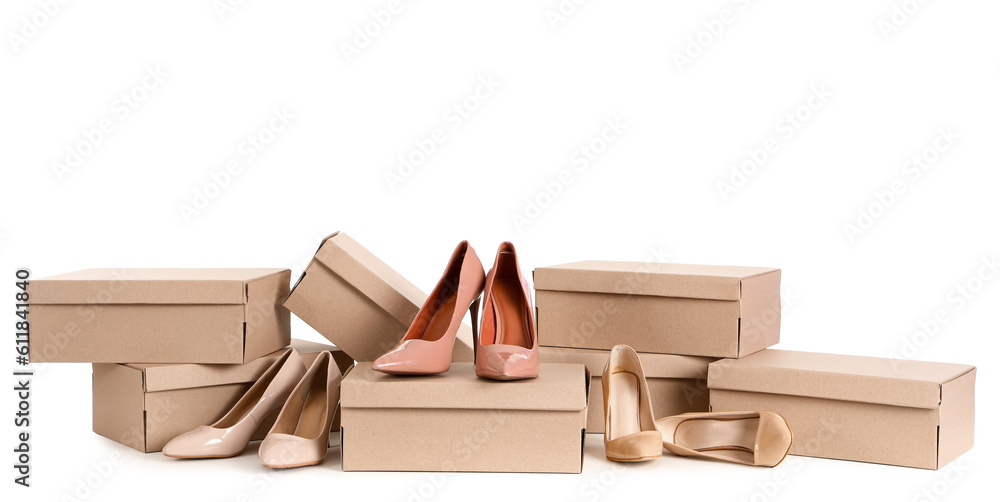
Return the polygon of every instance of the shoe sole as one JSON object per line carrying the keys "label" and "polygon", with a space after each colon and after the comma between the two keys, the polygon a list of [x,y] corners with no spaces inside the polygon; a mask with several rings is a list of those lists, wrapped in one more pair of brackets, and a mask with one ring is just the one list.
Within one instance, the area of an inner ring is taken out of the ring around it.
{"label": "shoe sole", "polygon": [[263,467],[275,469],[284,469],[316,465],[320,464],[324,460],[319,460],[317,461],[311,461],[302,463],[294,464],[271,465],[267,464],[261,464]]}
{"label": "shoe sole", "polygon": [[242,455],[246,450],[245,448],[239,452],[233,454],[227,455],[203,456],[185,456],[164,454],[164,456],[171,458],[180,459],[213,459],[230,458]]}
{"label": "shoe sole", "polygon": [[662,457],[662,455],[657,455],[655,456],[651,456],[631,458],[618,458],[606,457],[608,460],[616,462],[627,462],[625,463],[634,462],[640,462],[644,461],[653,460]]}

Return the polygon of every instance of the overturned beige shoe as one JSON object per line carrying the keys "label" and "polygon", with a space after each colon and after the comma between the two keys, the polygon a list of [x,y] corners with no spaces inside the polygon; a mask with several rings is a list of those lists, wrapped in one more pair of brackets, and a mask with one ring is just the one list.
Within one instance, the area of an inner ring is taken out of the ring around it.
{"label": "overturned beige shoe", "polygon": [[771,412],[709,412],[705,413],[688,413],[656,420],[656,426],[662,435],[663,447],[676,455],[702,457],[755,466],[774,467],[782,462],[790,450],[793,438],[788,424],[781,415]]}

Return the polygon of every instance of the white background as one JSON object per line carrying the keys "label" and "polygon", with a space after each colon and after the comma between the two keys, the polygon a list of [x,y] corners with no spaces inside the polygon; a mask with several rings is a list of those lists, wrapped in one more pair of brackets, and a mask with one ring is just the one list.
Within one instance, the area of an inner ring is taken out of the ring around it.
{"label": "white background", "polygon": [[[589,436],[583,475],[342,474],[336,449],[322,466],[272,474],[257,465],[254,448],[237,459],[186,463],[138,453],[91,433],[90,365],[53,365],[39,370],[32,398],[33,487],[13,486],[13,469],[5,469],[6,493],[29,499],[165,500],[198,495],[213,500],[319,499],[454,500],[466,499],[623,500],[627,497],[727,500],[922,500],[926,489],[952,501],[995,496],[997,314],[1000,280],[978,280],[981,261],[1000,253],[997,153],[1000,64],[997,2],[886,0],[824,3],[772,0],[764,2],[563,2],[561,21],[556,0],[490,2],[404,1],[387,17],[387,2],[247,1],[221,13],[222,0],[158,2],[90,1],[42,8],[49,0],[4,1],[0,13],[0,146],[0,270],[13,297],[14,269],[29,266],[35,278],[90,267],[289,267],[298,275],[324,235],[343,229],[425,290],[432,288],[457,241],[469,239],[488,263],[502,239],[516,242],[525,269],[585,259],[644,260],[781,267],[786,304],[780,348],[880,356],[895,355],[979,366],[977,447],[946,470],[932,471],[797,457],[772,470],[669,457],[639,465],[615,466],[604,460],[600,436]],[[436,127],[445,138],[397,184],[387,182],[386,173],[398,173],[399,157],[421,157],[415,142],[428,141]],[[914,333],[941,308],[949,318],[932,337]],[[231,161],[241,170],[220,188],[205,186]],[[8,382],[2,395],[10,445],[14,404]],[[294,320],[295,337],[323,340],[302,322]],[[607,143],[599,139],[609,120],[625,127]],[[273,110],[295,116],[269,131]],[[248,136],[269,140],[250,159]],[[101,463],[120,459],[108,477],[96,478]],[[957,286],[977,289],[959,308]],[[185,216],[180,207],[197,203],[197,214]],[[896,182],[899,196],[878,196]],[[493,90],[477,87],[483,78],[498,83]],[[88,478],[100,486],[75,493]],[[914,155],[934,160],[915,168]],[[734,179],[734,166],[750,174]],[[364,46],[347,55],[345,44]]]}

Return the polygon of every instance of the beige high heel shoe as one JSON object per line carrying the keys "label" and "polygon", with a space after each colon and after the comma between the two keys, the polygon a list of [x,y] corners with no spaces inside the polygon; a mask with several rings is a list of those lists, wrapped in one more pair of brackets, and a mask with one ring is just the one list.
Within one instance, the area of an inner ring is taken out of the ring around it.
{"label": "beige high heel shoe", "polygon": [[314,361],[289,396],[273,426],[259,447],[258,458],[263,467],[276,468],[288,468],[319,464],[324,460],[329,446],[330,431],[339,401],[341,374],[330,352],[324,350]]}
{"label": "beige high heel shoe", "polygon": [[453,349],[457,333],[467,309],[471,311],[473,330],[475,334],[480,298],[484,286],[485,276],[482,264],[474,250],[467,241],[462,241],[455,250],[444,274],[417,314],[400,342],[393,348],[372,362],[373,370],[390,374],[413,375],[425,375],[443,373],[450,369]]}
{"label": "beige high heel shoe", "polygon": [[663,446],[669,451],[677,455],[709,458],[747,465],[773,467],[781,463],[787,455],[793,440],[792,432],[782,415],[771,412],[711,412],[705,413],[688,413],[656,420],[656,426],[663,438]]}
{"label": "beige high heel shoe", "polygon": [[663,449],[662,436],[656,428],[648,389],[641,364],[635,351],[627,345],[617,345],[611,351],[609,361],[602,375],[605,419],[605,429],[604,440],[607,459],[612,461],[631,462],[648,460],[660,457]]}
{"label": "beige high heel shoe", "polygon": [[514,246],[509,242],[503,242],[498,249],[494,265],[487,275],[483,298],[483,316],[475,346],[476,353],[475,368],[477,377],[496,380],[514,380],[536,378],[539,372],[539,351],[530,288],[521,271]]}
{"label": "beige high heel shoe", "polygon": [[210,425],[202,426],[180,435],[168,442],[162,449],[163,454],[169,457],[186,459],[205,458],[223,458],[239,455],[245,450],[256,431],[269,423],[279,411],[292,390],[301,379],[306,370],[301,357],[295,349],[288,349],[282,353],[224,417]]}

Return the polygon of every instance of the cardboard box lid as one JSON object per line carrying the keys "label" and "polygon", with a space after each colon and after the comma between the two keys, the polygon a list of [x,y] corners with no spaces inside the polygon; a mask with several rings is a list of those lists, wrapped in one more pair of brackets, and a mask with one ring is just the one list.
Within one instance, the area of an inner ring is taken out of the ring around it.
{"label": "cardboard box lid", "polygon": [[399,377],[374,371],[369,364],[359,364],[341,383],[341,404],[342,408],[485,409],[565,411],[585,410],[587,405],[588,373],[582,364],[542,364],[538,378],[534,379],[504,382],[476,378],[473,363],[453,363],[449,372],[440,375]]}
{"label": "cardboard box lid", "polygon": [[729,390],[800,396],[928,409],[937,408],[941,402],[941,386],[976,369],[972,366],[956,364],[915,361],[903,361],[871,357],[767,349],[740,359],[724,359],[710,364],[708,385],[711,390]]}
{"label": "cardboard box lid", "polygon": [[737,301],[741,299],[741,280],[748,278],[779,271],[773,268],[753,267],[673,264],[668,263],[619,262],[607,261],[585,261],[534,269],[535,290],[568,291],[614,294],[633,294],[637,295]]}
{"label": "cardboard box lid", "polygon": [[180,268],[140,269],[129,268],[125,269],[88,269],[34,280],[30,283],[32,303],[41,304],[243,304],[247,302],[246,283],[288,271],[280,268],[206,268],[202,269]]}
{"label": "cardboard box lid", "polygon": [[[709,364],[719,358],[666,354],[638,353],[646,378],[707,379]],[[554,347],[541,346],[540,351],[540,361],[544,363],[575,363],[584,364],[593,377],[601,377],[610,355],[610,350]]]}
{"label": "cardboard box lid", "polygon": [[[147,392],[153,392],[239,383],[248,383],[256,381],[259,377],[285,349],[284,348],[243,364],[127,364],[121,365],[141,372],[143,376],[143,389]],[[307,365],[312,362],[308,356],[327,350],[333,351],[335,359],[342,370],[354,362],[347,355],[330,345],[295,339],[292,339],[290,346],[303,355]]]}
{"label": "cardboard box lid", "polygon": [[381,308],[405,325],[409,325],[414,315],[414,304],[418,307],[426,301],[426,294],[381,260],[343,232],[336,232],[324,240],[313,259],[344,279]]}

